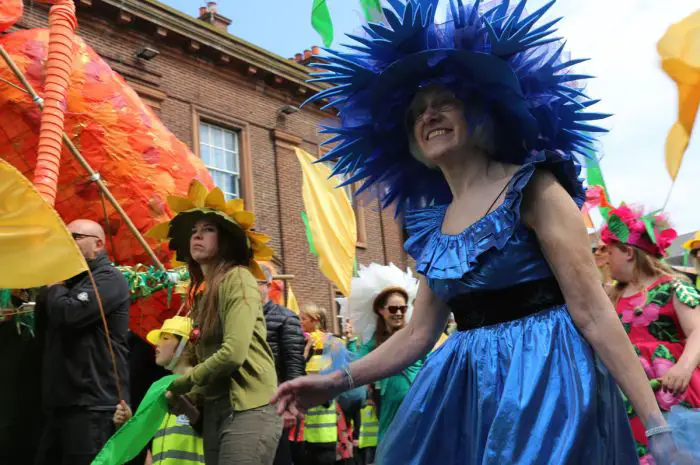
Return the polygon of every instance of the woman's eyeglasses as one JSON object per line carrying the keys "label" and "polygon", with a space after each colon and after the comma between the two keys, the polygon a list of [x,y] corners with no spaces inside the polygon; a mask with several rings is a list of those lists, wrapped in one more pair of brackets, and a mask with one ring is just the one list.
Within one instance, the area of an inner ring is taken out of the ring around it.
{"label": "woman's eyeglasses", "polygon": [[408,307],[407,305],[395,306],[397,305],[391,305],[384,308],[392,314],[392,315],[397,313],[400,310],[404,315],[407,311]]}

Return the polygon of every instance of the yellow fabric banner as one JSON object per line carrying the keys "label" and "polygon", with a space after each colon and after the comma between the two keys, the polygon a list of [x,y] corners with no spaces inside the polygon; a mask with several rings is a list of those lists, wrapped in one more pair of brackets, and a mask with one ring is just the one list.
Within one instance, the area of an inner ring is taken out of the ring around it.
{"label": "yellow fabric banner", "polygon": [[298,315],[300,314],[300,310],[296,297],[293,292],[291,285],[288,282],[287,287],[288,290],[286,307]]}
{"label": "yellow fabric banner", "polygon": [[295,151],[301,165],[303,173],[303,200],[314,244],[319,256],[319,268],[326,277],[334,283],[343,295],[349,295],[354,263],[357,237],[356,220],[353,208],[344,190],[337,187],[337,180],[329,179],[331,171],[328,167],[322,164],[314,164],[316,158],[303,150],[296,147]]}
{"label": "yellow fabric banner", "polygon": [[6,161],[0,159],[0,255],[1,259],[0,274],[0,288],[14,289],[31,288],[63,281],[86,270],[87,265],[82,255],[61,218],[41,196],[27,178]]}
{"label": "yellow fabric banner", "polygon": [[658,52],[661,58],[662,69],[676,82],[678,89],[678,118],[672,127],[668,135],[665,146],[667,170],[674,181],[677,176],[685,151],[688,145],[700,103],[700,9],[678,23],[671,25],[657,45]]}

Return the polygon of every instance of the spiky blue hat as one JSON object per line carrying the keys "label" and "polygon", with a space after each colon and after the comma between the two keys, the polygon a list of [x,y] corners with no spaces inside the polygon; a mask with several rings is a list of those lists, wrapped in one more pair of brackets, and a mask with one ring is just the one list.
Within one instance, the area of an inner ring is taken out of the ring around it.
{"label": "spiky blue hat", "polygon": [[580,83],[591,76],[570,73],[571,67],[585,60],[565,60],[561,39],[554,36],[554,26],[561,18],[536,27],[538,22],[555,1],[530,14],[525,13],[525,0],[510,8],[508,0],[488,9],[478,0],[467,6],[460,0],[450,0],[449,20],[442,24],[435,22],[436,0],[388,0],[391,7],[383,10],[385,22],[365,24],[362,35],[347,35],[356,43],[346,46],[348,51],[325,49],[324,63],[314,65],[326,71],[314,74],[314,81],[331,83],[331,87],[310,98],[308,102],[329,100],[325,107],[338,108],[339,124],[322,126],[321,132],[334,135],[325,144],[338,144],[319,161],[337,161],[333,174],[346,176],[346,184],[364,181],[358,193],[381,184],[379,194],[384,206],[397,201],[398,212],[432,202],[445,203],[451,201],[451,193],[441,172],[426,166],[411,156],[404,116],[417,91],[427,84],[438,83],[446,87],[464,102],[477,95],[495,120],[498,144],[494,159],[520,165],[534,152],[553,151],[569,158],[578,153],[585,156],[593,151],[594,138],[589,134],[605,131],[589,122],[604,118],[608,115],[583,111],[598,101],[589,99],[581,90]]}

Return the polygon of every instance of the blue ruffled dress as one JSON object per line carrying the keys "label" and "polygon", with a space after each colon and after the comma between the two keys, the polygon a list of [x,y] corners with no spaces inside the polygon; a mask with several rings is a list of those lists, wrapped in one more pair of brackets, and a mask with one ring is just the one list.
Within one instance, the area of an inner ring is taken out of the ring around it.
{"label": "blue ruffled dress", "polygon": [[[541,308],[525,317],[452,334],[446,343],[428,357],[378,450],[378,465],[442,464],[477,465],[635,465],[638,461],[622,397],[615,382],[572,322],[564,303]],[[520,212],[523,192],[538,166],[550,170],[580,206],[586,196],[578,177],[580,167],[570,159],[558,154],[537,153],[530,156],[511,180],[503,204],[458,235],[448,235],[440,232],[447,205],[434,206],[407,213],[406,224],[409,236],[405,249],[415,258],[418,271],[425,275],[432,290],[448,303],[457,317],[474,310],[456,307],[467,294],[501,290],[507,295],[509,288],[543,280],[555,281],[534,234],[521,223]],[[481,311],[489,313],[487,304]]]}

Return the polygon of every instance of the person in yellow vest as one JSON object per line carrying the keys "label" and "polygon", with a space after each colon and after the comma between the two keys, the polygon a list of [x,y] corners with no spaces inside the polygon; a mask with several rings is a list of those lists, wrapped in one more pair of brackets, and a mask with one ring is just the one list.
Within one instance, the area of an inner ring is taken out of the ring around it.
{"label": "person in yellow vest", "polygon": [[370,465],[374,463],[376,448],[378,444],[379,421],[377,415],[376,407],[373,401],[368,400],[367,404],[361,409],[358,444],[359,452],[355,455],[356,463],[360,463],[364,465]]}
{"label": "person in yellow vest", "polygon": [[[307,465],[333,465],[336,461],[336,447],[338,439],[337,422],[337,412],[336,401],[332,400],[328,403],[317,406],[308,410],[304,416],[303,433],[306,453]],[[327,315],[325,309],[312,304],[303,307],[300,313],[301,324],[304,332],[308,334],[307,343],[305,354],[307,361],[306,369],[307,373],[317,373],[327,367],[329,360],[323,357],[323,350],[326,339],[333,336],[327,332]]]}
{"label": "person in yellow vest", "polygon": [[695,268],[696,272],[696,276],[695,287],[700,289],[700,231],[697,231],[692,239],[685,242],[683,247],[689,251],[690,258]]}
{"label": "person in yellow vest", "polygon": [[[204,450],[202,437],[193,429],[190,422],[198,421],[198,410],[190,408],[190,415],[169,413],[164,419],[153,438],[150,457],[153,465],[189,465],[204,464]],[[192,319],[181,316],[176,316],[165,321],[160,330],[150,331],[147,335],[147,340],[155,346],[156,358],[156,364],[165,368],[176,374],[184,375],[196,362],[193,349],[189,343],[192,332]],[[113,420],[117,428],[121,427],[132,415],[132,411],[125,402],[121,402],[116,409]]]}

